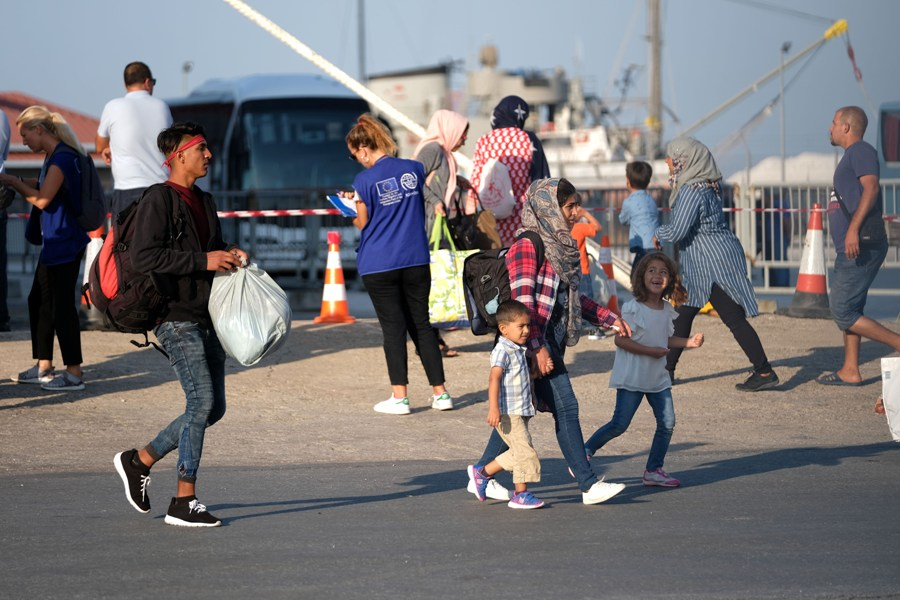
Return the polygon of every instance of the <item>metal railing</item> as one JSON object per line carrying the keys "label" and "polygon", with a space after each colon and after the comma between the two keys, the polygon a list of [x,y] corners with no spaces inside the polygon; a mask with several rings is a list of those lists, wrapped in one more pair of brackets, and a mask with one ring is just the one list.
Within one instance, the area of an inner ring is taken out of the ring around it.
{"label": "metal railing", "polygon": [[[794,274],[785,285],[772,285],[785,268],[795,272],[799,267],[810,214],[815,203],[827,208],[831,185],[808,185],[757,184],[745,190],[734,186],[724,186],[723,198],[729,223],[744,247],[750,277],[758,291],[789,291],[797,281]],[[334,229],[341,233],[341,258],[348,284],[355,285],[356,249],[360,234],[347,218],[334,214],[305,214],[301,216],[281,216],[222,218],[224,239],[246,248],[261,267],[276,275],[284,285],[292,287],[319,287],[324,277],[327,251],[326,233]],[[238,211],[311,210],[321,213],[326,204],[324,190],[295,190],[287,191],[219,192],[214,195],[220,212]],[[629,264],[628,227],[619,224],[617,215],[628,192],[624,189],[584,189],[585,207],[594,212],[603,227],[603,234],[609,236],[613,255]],[[882,181],[885,221],[891,247],[882,269],[900,269],[900,181]],[[32,273],[40,250],[24,240],[25,218],[11,218],[8,223],[7,238],[9,270],[23,273]],[[827,265],[833,264],[835,252],[828,230],[828,218],[823,218],[824,241]],[[900,295],[900,288],[877,281],[870,293]],[[654,188],[649,191],[661,207],[668,207],[669,189]],[[16,199],[9,213],[25,213],[24,201]],[[667,223],[671,215],[668,208],[660,208],[661,223]]]}
{"label": "metal railing", "polygon": [[[829,231],[829,223],[825,213],[832,188],[830,184],[801,184],[787,185],[775,184],[757,184],[745,189],[734,186],[723,186],[723,202],[729,223],[743,246],[747,260],[748,273],[758,291],[785,291],[793,289],[796,282],[796,270],[800,267],[802,252],[811,213],[815,204],[819,204],[823,213],[823,236],[826,265],[832,265],[836,255]],[[582,190],[586,196],[585,207],[593,211],[603,227],[603,234],[609,236],[613,255],[629,264],[628,238],[629,226],[619,223],[617,215],[628,192],[624,189],[610,189]],[[889,243],[889,250],[882,269],[900,269],[900,180],[881,181],[884,217]],[[648,191],[660,207],[660,222],[664,224],[670,222],[669,189],[653,188]],[[882,284],[877,280],[869,292],[875,294],[900,295],[900,287]],[[793,270],[785,283],[785,270]]]}

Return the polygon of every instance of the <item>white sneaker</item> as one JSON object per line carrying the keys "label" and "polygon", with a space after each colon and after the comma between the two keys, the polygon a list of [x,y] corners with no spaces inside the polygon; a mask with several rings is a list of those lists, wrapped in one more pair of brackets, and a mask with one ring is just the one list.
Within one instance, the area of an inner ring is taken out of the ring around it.
{"label": "white sneaker", "polygon": [[452,410],[454,407],[452,399],[449,393],[445,392],[439,395],[432,395],[432,408],[438,410],[444,411],[448,410]]}
{"label": "white sneaker", "polygon": [[[508,501],[513,497],[510,491],[497,482],[495,479],[491,479],[487,485],[485,493],[486,497],[497,500]],[[467,489],[468,492],[476,495],[475,482],[470,477]]]}
{"label": "white sneaker", "polygon": [[378,403],[374,407],[375,412],[398,415],[405,415],[410,414],[409,402],[408,398],[397,399],[393,397]]}
{"label": "white sneaker", "polygon": [[583,492],[583,503],[588,505],[601,503],[613,497],[624,489],[626,485],[619,483],[607,483],[601,479],[594,484],[587,492]]}

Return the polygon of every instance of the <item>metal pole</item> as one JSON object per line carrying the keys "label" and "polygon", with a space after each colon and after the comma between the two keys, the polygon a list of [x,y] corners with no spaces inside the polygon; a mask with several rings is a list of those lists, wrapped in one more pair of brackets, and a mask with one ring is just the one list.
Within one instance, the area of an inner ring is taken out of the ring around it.
{"label": "metal pole", "polygon": [[[311,62],[330,76],[368,102],[375,108],[396,121],[403,127],[421,139],[425,134],[425,128],[381,98],[376,94],[315,52],[309,47],[241,0],[222,0],[235,10],[285,44],[298,54]],[[471,159],[457,151],[454,155],[462,169],[472,169],[473,163]]]}
{"label": "metal pole", "polygon": [[[697,122],[683,130],[680,134],[686,136],[707,123],[748,95],[756,91],[764,83],[768,81],[779,73],[782,68],[775,68],[708,114]],[[829,40],[844,34],[847,30],[847,21],[842,19],[834,23],[825,33],[823,37],[806,48],[784,63],[783,68],[787,68],[807,55]]]}
{"label": "metal pole", "polygon": [[660,0],[648,0],[647,4],[648,16],[648,31],[647,35],[650,46],[649,67],[649,93],[648,112],[646,123],[649,132],[647,153],[650,160],[659,157],[662,137],[661,67]]}
{"label": "metal pole", "polygon": [[363,82],[367,82],[366,63],[366,52],[364,0],[358,0],[358,8],[357,12],[358,24],[358,52],[359,74],[359,81]]}
{"label": "metal pole", "polygon": [[784,59],[791,46],[791,42],[784,42],[781,47],[780,52],[780,102],[781,106],[780,115],[780,134],[781,168],[781,182],[786,182],[785,143],[785,106],[784,83]]}

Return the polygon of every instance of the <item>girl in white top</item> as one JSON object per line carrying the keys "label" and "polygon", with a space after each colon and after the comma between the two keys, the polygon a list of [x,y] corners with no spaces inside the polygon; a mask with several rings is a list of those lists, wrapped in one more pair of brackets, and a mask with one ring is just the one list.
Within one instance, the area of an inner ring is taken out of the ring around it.
{"label": "girl in white top", "polygon": [[625,432],[645,395],[658,423],[643,477],[644,486],[678,487],[681,483],[662,469],[675,423],[670,374],[665,370],[665,358],[670,348],[695,348],[703,345],[704,337],[701,332],[689,338],[673,337],[674,329],[673,321],[678,315],[667,299],[672,296],[678,281],[678,267],[674,261],[660,252],[653,252],[641,259],[632,275],[633,299],[622,306],[622,318],[631,325],[632,334],[630,338],[616,337],[616,354],[609,385],[617,390],[615,411],[610,422],[598,429],[586,442],[585,448],[588,459],[609,441]]}

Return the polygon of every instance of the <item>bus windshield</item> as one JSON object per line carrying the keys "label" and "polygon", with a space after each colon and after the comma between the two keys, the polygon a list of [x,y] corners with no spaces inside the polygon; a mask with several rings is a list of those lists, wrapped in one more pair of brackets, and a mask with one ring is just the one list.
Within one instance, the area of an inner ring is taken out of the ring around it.
{"label": "bus windshield", "polygon": [[238,130],[234,136],[235,182],[240,189],[348,188],[361,167],[347,158],[345,136],[367,106],[358,99],[285,98],[249,101],[241,106]]}

